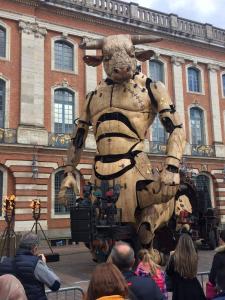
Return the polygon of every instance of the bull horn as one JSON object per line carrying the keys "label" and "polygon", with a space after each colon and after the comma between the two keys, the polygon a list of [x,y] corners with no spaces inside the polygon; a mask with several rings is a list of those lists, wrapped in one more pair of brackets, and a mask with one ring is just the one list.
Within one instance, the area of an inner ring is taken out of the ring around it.
{"label": "bull horn", "polygon": [[79,46],[82,49],[102,49],[103,43],[103,39],[95,39],[91,40],[85,37]]}
{"label": "bull horn", "polygon": [[161,37],[150,35],[131,35],[131,38],[133,45],[147,43],[152,43],[161,41],[162,39]]}

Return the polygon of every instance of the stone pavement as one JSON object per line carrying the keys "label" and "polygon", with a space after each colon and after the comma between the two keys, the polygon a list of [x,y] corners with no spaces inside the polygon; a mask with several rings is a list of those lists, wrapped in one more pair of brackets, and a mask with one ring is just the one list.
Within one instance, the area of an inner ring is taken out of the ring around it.
{"label": "stone pavement", "polygon": [[[78,245],[65,246],[57,247],[53,247],[54,252],[60,254],[60,262],[48,263],[48,266],[53,269],[60,278],[62,282],[62,287],[78,285],[86,290],[91,274],[93,270],[96,265],[96,263],[92,261],[92,258],[88,249],[81,243]],[[214,251],[203,250],[205,251],[199,251],[199,264],[198,271],[201,272],[209,270],[212,262]],[[43,253],[49,252],[49,250],[43,249]]]}
{"label": "stone pavement", "polygon": [[[60,254],[60,261],[56,262],[48,263],[48,266],[55,271],[56,274],[60,277],[61,281],[61,286],[64,287],[79,285],[86,290],[91,274],[93,270],[96,265],[96,263],[92,261],[92,257],[88,249],[81,243],[78,245],[74,245],[57,247],[53,247],[53,251]],[[46,254],[50,252],[46,250]]]}

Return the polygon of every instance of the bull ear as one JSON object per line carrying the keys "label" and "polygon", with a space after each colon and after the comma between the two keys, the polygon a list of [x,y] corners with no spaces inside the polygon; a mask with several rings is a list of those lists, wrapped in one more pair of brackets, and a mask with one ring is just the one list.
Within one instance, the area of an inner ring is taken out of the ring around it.
{"label": "bull ear", "polygon": [[136,59],[143,62],[150,59],[155,53],[154,51],[150,50],[143,50],[141,51],[136,51],[135,54]]}
{"label": "bull ear", "polygon": [[87,65],[95,67],[101,64],[103,59],[103,56],[97,56],[85,55],[83,58],[84,61]]}

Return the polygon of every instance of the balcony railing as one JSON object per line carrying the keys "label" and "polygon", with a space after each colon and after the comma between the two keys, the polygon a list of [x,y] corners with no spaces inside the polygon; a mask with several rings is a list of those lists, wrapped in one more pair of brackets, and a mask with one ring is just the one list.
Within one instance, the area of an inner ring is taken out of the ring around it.
{"label": "balcony railing", "polygon": [[150,153],[153,154],[165,154],[166,152],[166,144],[160,142],[156,142],[152,141],[150,143]]}
{"label": "balcony railing", "polygon": [[53,147],[64,148],[68,148],[70,144],[71,140],[71,134],[67,133],[49,133],[48,144],[48,146]]}
{"label": "balcony railing", "polygon": [[[212,145],[191,145],[191,152],[186,155],[189,155],[203,157],[215,157],[215,147]],[[148,151],[152,154],[165,154],[166,152],[166,144],[159,142],[155,141],[151,141],[150,144],[150,151]]]}
{"label": "balcony railing", "polygon": [[15,129],[4,128],[0,128],[0,144],[4,144],[2,143],[9,144],[13,144],[17,142],[17,130]]}
{"label": "balcony railing", "polygon": [[215,147],[212,145],[191,145],[191,154],[192,156],[209,157],[215,157]]}
{"label": "balcony railing", "polygon": [[[69,146],[71,142],[71,134],[67,133],[49,133],[48,138],[48,146],[50,147],[61,148],[69,148]],[[190,145],[190,149],[186,155],[196,156],[201,157],[216,157],[215,146],[213,145]],[[17,129],[1,128],[0,129],[0,144],[16,144],[17,142]],[[150,154],[154,154],[165,155],[166,153],[166,144],[165,144],[161,142],[154,141],[150,141],[149,144],[149,152]]]}

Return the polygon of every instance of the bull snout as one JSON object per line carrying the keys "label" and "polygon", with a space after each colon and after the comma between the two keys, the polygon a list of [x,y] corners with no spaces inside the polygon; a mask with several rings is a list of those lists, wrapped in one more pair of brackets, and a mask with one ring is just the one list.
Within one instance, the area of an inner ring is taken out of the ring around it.
{"label": "bull snout", "polygon": [[113,68],[112,79],[118,82],[127,80],[131,78],[133,73],[132,70],[131,66],[127,65],[128,66],[116,67]]}
{"label": "bull snout", "polygon": [[118,74],[122,74],[120,75],[125,74],[126,74],[130,72],[131,68],[130,66],[124,66],[126,67],[122,67],[118,68],[119,67],[115,68],[114,67],[114,72]]}

